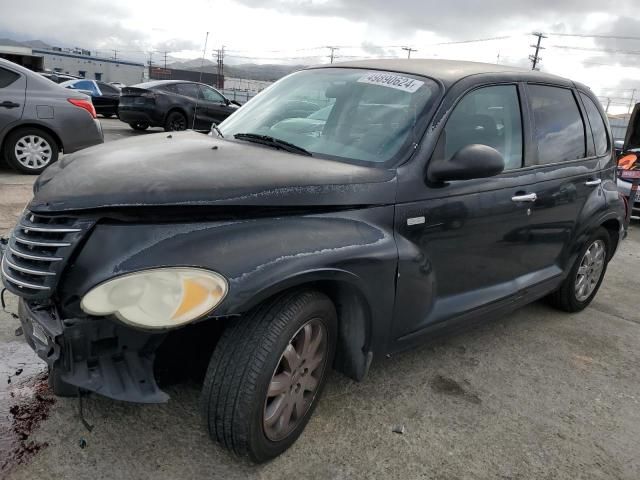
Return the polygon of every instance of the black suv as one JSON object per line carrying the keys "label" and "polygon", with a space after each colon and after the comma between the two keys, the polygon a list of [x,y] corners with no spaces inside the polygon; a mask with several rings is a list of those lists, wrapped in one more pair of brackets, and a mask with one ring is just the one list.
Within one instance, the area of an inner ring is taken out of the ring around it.
{"label": "black suv", "polygon": [[[567,313],[583,310],[595,297],[609,262],[626,233],[624,200],[618,192],[610,131],[599,102],[588,87],[554,76],[497,65],[431,60],[351,62],[304,70],[286,77],[254,99],[207,136],[189,132],[129,139],[86,150],[48,168],[34,186],[35,195],[6,245],[2,266],[4,286],[20,297],[19,312],[26,339],[50,367],[55,391],[80,388],[120,400],[161,403],[169,398],[157,385],[154,370],[167,356],[173,364],[188,354],[210,352],[202,394],[202,415],[212,437],[231,450],[259,462],[280,454],[298,438],[316,405],[330,367],[361,381],[373,361],[421,342],[457,324],[498,316],[543,297]],[[311,118],[300,102],[328,111]]]}
{"label": "black suv", "polygon": [[228,99],[217,90],[205,84],[193,82],[174,80],[158,80],[123,88],[119,100],[118,113],[120,120],[127,123],[135,130],[145,130],[150,127],[162,127],[167,131],[177,131],[191,129],[208,131],[213,123],[220,123],[237,110],[239,104]]}

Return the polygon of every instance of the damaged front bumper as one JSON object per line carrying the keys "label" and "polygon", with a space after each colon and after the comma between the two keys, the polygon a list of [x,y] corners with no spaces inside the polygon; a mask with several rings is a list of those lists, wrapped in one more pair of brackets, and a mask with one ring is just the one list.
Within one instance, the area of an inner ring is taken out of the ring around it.
{"label": "damaged front bumper", "polygon": [[20,298],[19,307],[19,315],[26,341],[51,369],[55,369],[61,380],[71,385],[117,400],[142,403],[165,403],[170,397],[160,390],[155,380],[153,367],[156,350],[166,335],[135,330],[109,318],[91,318],[61,319],[55,306],[30,303]]}

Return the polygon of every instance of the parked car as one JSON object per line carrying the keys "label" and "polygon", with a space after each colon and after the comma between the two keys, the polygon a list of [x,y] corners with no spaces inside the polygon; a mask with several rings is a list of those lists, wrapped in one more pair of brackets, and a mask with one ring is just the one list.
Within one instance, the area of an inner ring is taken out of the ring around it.
{"label": "parked car", "polygon": [[640,219],[640,191],[637,192],[634,199],[631,199],[632,181],[620,177],[622,170],[640,170],[640,103],[635,105],[630,119],[625,138],[618,161],[619,165],[619,175],[617,181],[618,187],[627,200],[632,210],[632,215],[634,219]]}
{"label": "parked car", "polygon": [[120,89],[101,81],[84,79],[78,79],[62,82],[60,85],[66,88],[82,91],[84,93],[90,93],[96,112],[104,117],[109,118],[118,115],[118,106],[120,95]]}
{"label": "parked car", "polygon": [[123,88],[127,86],[121,82],[109,82],[109,84],[121,90]]}
{"label": "parked car", "polygon": [[42,76],[58,84],[67,81],[76,79],[80,77],[77,77],[72,75],[59,73],[55,72],[37,72]]}
{"label": "parked car", "polygon": [[158,80],[123,88],[119,108],[121,121],[128,123],[134,130],[145,130],[150,127],[162,127],[167,131],[175,131],[191,129],[208,131],[213,123],[220,123],[238,109],[239,104],[228,99],[217,90],[207,85],[199,83],[175,80]]}
{"label": "parked car", "polygon": [[103,135],[100,124],[96,119],[96,113],[89,97],[63,88],[38,74],[4,59],[0,59],[0,159],[4,159],[9,166],[22,173],[38,174],[57,160],[61,152],[69,153],[103,142]]}
{"label": "parked car", "polygon": [[[608,264],[626,233],[624,200],[616,189],[611,133],[600,103],[586,86],[552,75],[500,65],[434,60],[379,60],[309,68],[281,79],[218,126],[213,137],[190,132],[138,137],[96,147],[46,171],[34,185],[34,197],[9,240],[2,264],[4,286],[20,297],[19,314],[27,342],[48,363],[55,392],[86,390],[120,400],[149,403],[168,401],[157,383],[153,368],[165,364],[195,372],[196,361],[179,362],[187,356],[208,360],[200,408],[211,437],[232,451],[261,463],[282,453],[299,437],[315,408],[331,367],[358,381],[366,376],[372,361],[416,345],[462,323],[491,319],[546,296],[558,309],[576,313],[589,305],[602,283]],[[334,102],[320,133],[273,128],[293,101]],[[156,98],[153,89],[137,87],[142,99]]]}

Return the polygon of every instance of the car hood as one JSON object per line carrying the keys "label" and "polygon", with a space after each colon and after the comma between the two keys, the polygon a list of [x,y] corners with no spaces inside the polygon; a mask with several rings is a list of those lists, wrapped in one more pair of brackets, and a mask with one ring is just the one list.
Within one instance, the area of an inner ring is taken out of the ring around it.
{"label": "car hood", "polygon": [[37,213],[58,212],[119,207],[232,205],[237,206],[357,206],[391,204],[395,198],[396,175],[393,170],[355,165],[347,163],[294,154],[245,142],[224,140],[189,131],[169,134],[152,134],[96,146],[67,157],[50,167],[39,177],[34,186],[34,198],[28,208]]}

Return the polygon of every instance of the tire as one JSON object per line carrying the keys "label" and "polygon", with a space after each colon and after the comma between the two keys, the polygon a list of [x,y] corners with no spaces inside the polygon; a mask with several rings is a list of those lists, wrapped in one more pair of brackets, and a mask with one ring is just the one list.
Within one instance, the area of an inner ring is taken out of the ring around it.
{"label": "tire", "polygon": [[[51,164],[57,161],[59,156],[59,151],[58,144],[52,136],[43,130],[33,127],[28,127],[24,128],[20,128],[10,133],[5,140],[4,145],[4,157],[7,164],[15,170],[22,173],[35,175],[39,174],[43,171]],[[35,145],[34,149],[31,153],[28,149],[31,145]]]}
{"label": "tire", "polygon": [[169,113],[166,119],[164,127],[165,131],[179,131],[186,130],[188,126],[186,116],[182,113],[178,111],[173,111]]}
{"label": "tire", "polygon": [[144,122],[138,122],[136,123],[131,123],[129,124],[132,129],[138,131],[143,131],[148,129],[150,125]]}
{"label": "tire", "polygon": [[113,117],[115,115],[111,113],[103,113],[102,116],[103,118],[108,119]]}
{"label": "tire", "polygon": [[[210,436],[224,447],[241,456],[247,456],[256,463],[262,463],[279,455],[292,445],[304,429],[316,406],[334,358],[337,332],[337,318],[334,305],[327,296],[316,290],[292,292],[260,306],[228,327],[223,334],[213,353],[204,382],[201,400],[201,411]],[[306,363],[290,353],[292,348],[304,358],[313,358]],[[298,366],[292,369],[286,358],[294,358]],[[287,380],[286,384],[271,382],[276,377]],[[276,412],[272,418],[279,421],[267,422],[270,412]],[[306,334],[312,341],[308,343],[303,342]],[[324,337],[318,337],[318,332],[324,333]],[[317,360],[323,352],[323,360]],[[301,347],[309,344],[307,350]],[[313,354],[314,342],[317,346]],[[275,390],[269,390],[270,384]],[[311,352],[307,357],[304,352]]]}
{"label": "tire", "polygon": [[[549,302],[555,307],[566,312],[572,313],[581,311],[588,306],[596,295],[604,278],[610,257],[611,239],[606,229],[600,227],[589,239],[581,250],[567,277],[559,288],[548,297]],[[582,285],[586,284],[591,286],[581,291],[579,287],[580,276],[583,280]],[[587,256],[588,250],[595,263],[590,265]],[[593,273],[581,274],[579,270]],[[601,266],[597,265],[600,258]],[[601,250],[595,247],[601,245]]]}

